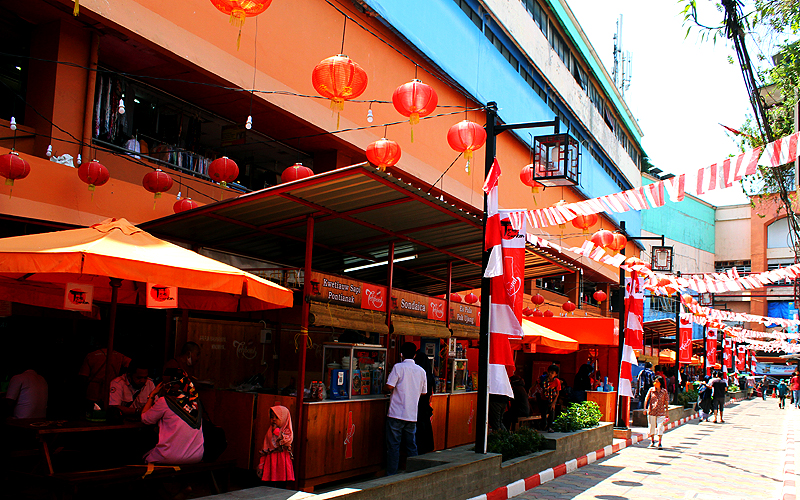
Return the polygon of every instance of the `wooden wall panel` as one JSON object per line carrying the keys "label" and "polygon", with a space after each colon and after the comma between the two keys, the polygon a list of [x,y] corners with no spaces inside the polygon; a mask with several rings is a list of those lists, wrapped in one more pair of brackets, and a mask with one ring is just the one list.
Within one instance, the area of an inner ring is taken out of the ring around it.
{"label": "wooden wall panel", "polygon": [[447,430],[447,438],[446,447],[449,448],[475,442],[477,398],[477,392],[469,392],[467,393],[453,393],[449,395]]}
{"label": "wooden wall panel", "polygon": [[433,409],[433,413],[432,422],[435,450],[441,450],[445,448],[446,443],[447,421],[447,414],[448,394],[434,394],[431,399],[431,405]]}
{"label": "wooden wall panel", "polygon": [[251,462],[253,431],[253,416],[255,400],[255,394],[210,389],[200,390],[201,400],[212,422],[216,425],[224,429],[228,445],[219,460],[236,460],[236,466],[247,470]]}
{"label": "wooden wall panel", "polygon": [[[217,389],[225,389],[236,386],[262,370],[262,346],[260,339],[261,323],[242,322],[189,318],[187,340],[198,343],[201,347],[200,359],[194,368],[194,375],[197,380],[211,381]],[[177,352],[182,346],[176,346]]]}

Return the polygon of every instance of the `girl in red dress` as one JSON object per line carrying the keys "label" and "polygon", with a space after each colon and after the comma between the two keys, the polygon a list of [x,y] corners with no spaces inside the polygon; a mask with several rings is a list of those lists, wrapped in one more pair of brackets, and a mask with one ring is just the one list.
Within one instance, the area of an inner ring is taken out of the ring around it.
{"label": "girl in red dress", "polygon": [[263,446],[259,452],[261,456],[258,469],[258,473],[262,481],[276,482],[295,481],[293,469],[291,445],[293,440],[293,436],[290,412],[285,406],[275,406],[270,409],[271,424],[265,436]]}

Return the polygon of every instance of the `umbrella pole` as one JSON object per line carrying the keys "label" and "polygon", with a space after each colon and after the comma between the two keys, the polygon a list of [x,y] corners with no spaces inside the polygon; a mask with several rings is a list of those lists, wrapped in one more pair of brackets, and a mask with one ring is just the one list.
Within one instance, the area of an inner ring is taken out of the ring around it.
{"label": "umbrella pole", "polygon": [[107,409],[109,405],[110,395],[110,385],[112,377],[117,375],[112,373],[112,362],[114,350],[114,345],[115,324],[118,296],[118,291],[122,280],[117,278],[110,278],[111,294],[111,304],[109,318],[109,329],[106,364],[105,380],[103,385],[105,404]]}

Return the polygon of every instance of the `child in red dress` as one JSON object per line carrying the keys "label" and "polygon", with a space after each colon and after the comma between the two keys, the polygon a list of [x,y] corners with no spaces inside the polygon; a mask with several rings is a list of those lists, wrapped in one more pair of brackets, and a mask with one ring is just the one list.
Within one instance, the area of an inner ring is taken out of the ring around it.
{"label": "child in red dress", "polygon": [[265,436],[263,446],[259,452],[261,456],[258,469],[258,474],[262,481],[276,482],[295,481],[293,469],[291,445],[293,440],[293,436],[290,412],[285,406],[275,406],[270,409],[271,424]]}

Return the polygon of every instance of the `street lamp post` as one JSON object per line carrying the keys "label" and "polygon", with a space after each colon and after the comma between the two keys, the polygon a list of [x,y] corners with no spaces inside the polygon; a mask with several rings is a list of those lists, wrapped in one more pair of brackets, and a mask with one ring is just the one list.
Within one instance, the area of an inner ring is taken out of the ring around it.
{"label": "street lamp post", "polygon": [[[481,301],[481,315],[479,345],[478,390],[476,440],[475,453],[486,453],[487,423],[488,411],[489,329],[490,307],[490,280],[482,276],[481,287],[481,296],[487,299]],[[485,179],[488,175],[494,161],[496,150],[496,136],[507,130],[544,127],[554,127],[554,134],[559,134],[560,122],[557,116],[554,120],[512,124],[497,124],[497,103],[489,102],[486,107],[486,121],[485,130],[487,135],[485,157]],[[484,193],[484,210],[483,241],[486,241],[486,225],[488,217],[488,201],[486,193]],[[482,258],[482,275],[485,274],[489,259],[489,252],[484,250]]]}

